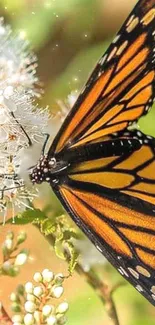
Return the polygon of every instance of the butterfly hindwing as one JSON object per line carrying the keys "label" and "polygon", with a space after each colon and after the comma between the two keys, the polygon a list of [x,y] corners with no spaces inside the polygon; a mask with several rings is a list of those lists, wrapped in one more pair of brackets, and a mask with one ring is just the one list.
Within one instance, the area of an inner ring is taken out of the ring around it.
{"label": "butterfly hindwing", "polygon": [[59,183],[54,189],[56,194],[68,212],[77,224],[97,247],[128,281],[132,283],[136,289],[144,295],[151,303],[155,305],[155,207],[155,176],[152,176],[152,172],[155,166],[155,140],[138,131],[126,132],[119,133],[113,137],[121,140],[127,138],[131,143],[135,139],[139,140],[141,144],[140,149],[111,157],[99,158],[95,160],[93,155],[91,160],[74,164],[70,169],[67,176],[62,177]]}

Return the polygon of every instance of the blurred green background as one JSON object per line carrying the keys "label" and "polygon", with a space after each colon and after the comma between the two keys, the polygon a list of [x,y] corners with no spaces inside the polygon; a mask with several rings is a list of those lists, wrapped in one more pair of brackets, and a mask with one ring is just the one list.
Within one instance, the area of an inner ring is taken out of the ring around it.
{"label": "blurred green background", "polygon": [[[30,41],[31,47],[38,57],[38,67],[37,72],[44,91],[44,96],[38,104],[44,106],[49,105],[50,113],[55,113],[58,109],[58,101],[66,101],[67,97],[73,92],[78,92],[87,79],[96,62],[104,52],[111,40],[113,36],[119,28],[136,2],[135,0],[49,0],[0,0],[0,14],[13,28]],[[111,325],[110,321],[107,316],[103,306],[99,299],[90,287],[80,276],[75,273],[72,278],[67,281],[65,288],[65,297],[71,306],[68,315],[68,325]],[[66,272],[68,266],[56,257],[45,240],[33,226],[27,226],[29,237],[27,244],[31,251],[33,258],[29,261],[29,265],[24,267],[20,275],[15,279],[0,280],[0,294],[8,310],[8,296],[11,290],[13,290],[19,282],[23,282],[31,280],[32,274],[36,271],[49,266],[55,272],[61,271]],[[128,284],[118,289],[114,297],[119,319],[121,325],[151,325],[155,324],[155,308],[152,306]],[[106,262],[105,265],[98,267],[103,276],[107,282],[116,282],[122,279],[118,273]],[[140,122],[141,129],[149,134],[155,135],[154,115],[155,111],[152,109],[148,116],[142,119]],[[1,241],[3,240],[8,227],[1,232]],[[54,209],[59,210],[58,203],[52,202]],[[51,120],[51,128],[54,127]],[[19,227],[14,227],[15,231]]]}

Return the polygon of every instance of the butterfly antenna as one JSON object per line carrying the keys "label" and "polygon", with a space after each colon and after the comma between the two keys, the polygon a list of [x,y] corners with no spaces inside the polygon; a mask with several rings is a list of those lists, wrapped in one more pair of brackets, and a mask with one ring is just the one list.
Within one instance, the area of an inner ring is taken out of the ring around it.
{"label": "butterfly antenna", "polygon": [[46,136],[42,149],[42,152],[41,152],[43,156],[45,153],[45,151],[46,145],[50,136],[48,133],[44,133],[42,134]]}

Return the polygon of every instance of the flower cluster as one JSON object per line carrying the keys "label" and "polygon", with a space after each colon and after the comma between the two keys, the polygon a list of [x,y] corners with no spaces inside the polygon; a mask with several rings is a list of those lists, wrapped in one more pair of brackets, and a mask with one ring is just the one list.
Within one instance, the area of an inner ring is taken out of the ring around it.
{"label": "flower cluster", "polygon": [[64,291],[63,284],[65,277],[61,273],[54,275],[53,272],[48,269],[44,269],[42,273],[36,272],[33,277],[35,284],[31,282],[27,282],[24,286],[19,286],[16,293],[12,293],[10,297],[12,304],[12,309],[16,314],[12,318],[13,325],[41,325],[45,324],[50,325],[62,325],[66,323],[66,313],[68,309],[68,302],[62,302],[58,304],[55,304],[55,300],[61,297]]}
{"label": "flower cluster", "polygon": [[35,96],[40,94],[36,90],[36,85],[38,81],[35,74],[36,72],[36,58],[33,54],[29,53],[28,47],[28,43],[19,36],[13,36],[10,26],[5,26],[2,18],[0,21],[0,84],[0,122],[1,126],[0,133],[0,210],[3,214],[7,214],[8,205],[11,204],[13,210],[17,207],[25,207],[27,198],[32,199],[35,194],[26,189],[23,179],[19,175],[20,168],[22,164],[23,149],[30,146],[34,142],[43,137],[43,133],[47,124],[49,116],[47,110],[38,109],[34,103]]}
{"label": "flower cluster", "polygon": [[15,276],[19,273],[19,270],[20,266],[26,263],[28,256],[28,250],[25,249],[19,250],[21,244],[25,241],[27,236],[25,232],[19,232],[19,233],[15,239],[14,237],[14,233],[11,231],[9,231],[6,236],[5,240],[2,245],[3,261],[2,265],[0,267],[0,275],[4,275]]}

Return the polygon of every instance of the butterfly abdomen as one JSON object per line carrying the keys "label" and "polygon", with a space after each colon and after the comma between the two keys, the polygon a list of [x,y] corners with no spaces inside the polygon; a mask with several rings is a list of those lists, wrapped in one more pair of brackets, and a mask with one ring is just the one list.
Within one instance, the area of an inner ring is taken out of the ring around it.
{"label": "butterfly abdomen", "polygon": [[92,144],[92,143],[77,147],[71,149],[66,151],[65,150],[57,155],[56,154],[56,159],[64,161],[69,161],[71,165],[72,164],[92,160],[103,158],[116,156],[120,156],[136,151],[140,149],[142,144],[140,140],[135,138],[128,139],[122,138],[123,139],[118,138],[120,139],[114,139],[106,141],[98,142]]}

